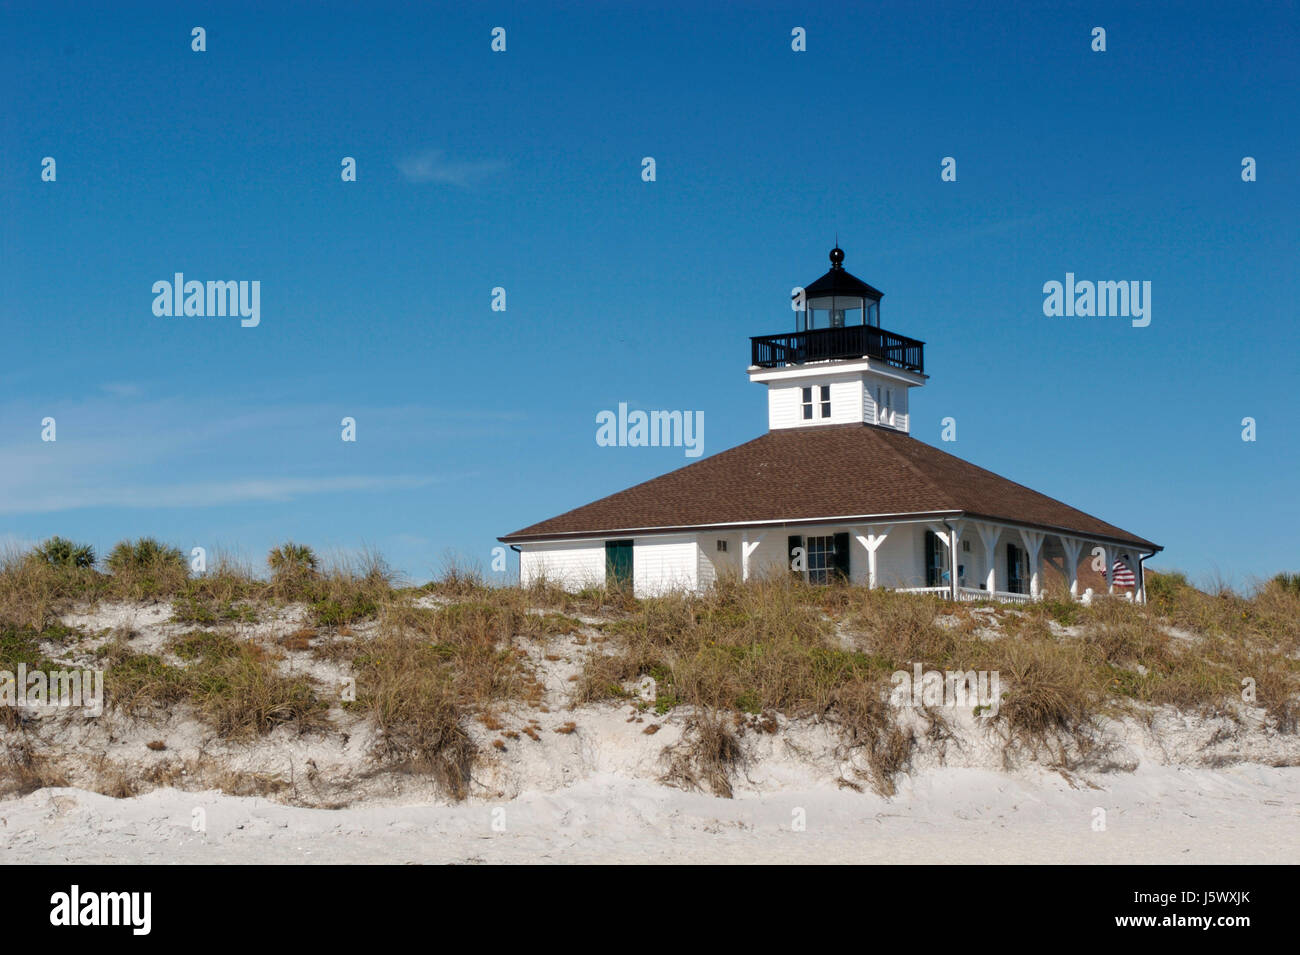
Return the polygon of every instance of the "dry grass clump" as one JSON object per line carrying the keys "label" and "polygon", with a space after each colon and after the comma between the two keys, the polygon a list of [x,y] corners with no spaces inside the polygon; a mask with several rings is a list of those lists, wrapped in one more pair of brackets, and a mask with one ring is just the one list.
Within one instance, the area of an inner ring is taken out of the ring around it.
{"label": "dry grass clump", "polygon": [[190,578],[179,593],[192,599],[219,604],[228,604],[240,602],[250,603],[265,599],[268,595],[266,582],[258,578],[253,568],[234,554],[218,551],[204,573]]}
{"label": "dry grass clump", "polygon": [[502,591],[486,600],[465,601],[434,608],[418,608],[408,604],[390,607],[381,622],[381,634],[414,637],[435,654],[450,677],[458,705],[482,712],[502,703],[520,701],[535,705],[541,701],[542,689],[527,662],[527,655],[517,643],[520,638],[540,639],[569,631],[578,623],[555,614],[537,615],[524,611],[518,592]]}
{"label": "dry grass clump", "polygon": [[825,608],[848,605],[858,597],[843,587],[816,588],[777,579],[742,586],[726,583],[700,598],[678,596],[641,600],[640,612],[605,627],[616,649],[589,658],[574,693],[578,702],[633,696],[637,682],[647,676],[654,680],[654,709],[661,714],[685,704],[696,713],[688,730],[691,751],[676,754],[669,777],[704,779],[715,793],[725,789],[718,776],[734,766],[722,732],[726,724],[719,714],[777,711],[792,717],[816,717],[837,724],[851,750],[865,749],[874,772],[873,784],[883,791],[892,791],[892,777],[910,758],[911,738],[893,728],[881,698],[893,668],[883,654],[844,646]]}
{"label": "dry grass clump", "polygon": [[455,675],[444,654],[413,633],[399,630],[381,633],[353,663],[357,677],[357,704],[369,710],[376,732],[375,755],[386,764],[432,774],[443,790],[456,800],[468,795],[471,771],[477,754],[475,745],[466,728]]}
{"label": "dry grass clump", "polygon": [[532,580],[528,586],[520,588],[508,588],[522,591],[526,595],[529,606],[560,611],[566,614],[581,612],[585,614],[618,617],[636,613],[640,608],[642,602],[635,598],[628,589],[593,583],[574,592],[568,591],[560,584],[542,576]]}
{"label": "dry grass clump", "polygon": [[667,763],[667,769],[661,780],[684,788],[695,789],[706,787],[715,795],[726,798],[734,796],[730,778],[743,761],[743,752],[734,715],[707,709],[696,714],[690,719],[680,744],[665,750],[664,757]]}
{"label": "dry grass clump", "polygon": [[175,622],[205,625],[214,625],[224,623],[255,623],[258,619],[258,611],[250,603],[239,603],[229,600],[206,599],[186,592],[174,598],[172,602],[172,618]]}
{"label": "dry grass clump", "polygon": [[446,793],[459,800],[467,794],[477,749],[466,727],[476,713],[486,727],[501,727],[493,714],[496,708],[517,702],[539,706],[543,690],[518,642],[520,638],[540,639],[574,630],[580,623],[560,615],[528,613],[524,594],[516,589],[488,589],[476,592],[477,598],[433,608],[416,607],[408,601],[394,601],[384,608],[375,637],[348,645],[357,682],[357,705],[371,714],[377,736],[374,754],[386,764],[432,774]]}
{"label": "dry grass clump", "polygon": [[35,559],[31,554],[10,548],[0,556],[0,622],[22,627],[42,628],[51,623],[76,599],[100,588],[102,576],[92,568],[57,566],[43,560]]}
{"label": "dry grass clump", "polygon": [[339,627],[378,617],[384,606],[396,599],[393,587],[396,575],[380,555],[367,551],[358,557],[340,558],[322,572],[300,579],[303,590],[295,597],[310,602],[313,621],[317,626]]}
{"label": "dry grass clump", "polygon": [[188,703],[221,738],[243,740],[265,735],[282,725],[292,726],[300,733],[323,725],[328,704],[317,697],[313,684],[308,678],[281,675],[274,660],[261,645],[226,634],[198,631],[175,638],[168,647],[183,663],[176,666],[158,655],[135,652],[123,641],[114,641],[97,651],[105,674],[106,701],[117,710],[131,716],[160,716],[179,703]]}
{"label": "dry grass clump", "polygon": [[191,670],[192,687],[191,699],[206,722],[222,737],[237,740],[266,735],[280,725],[291,725],[300,733],[321,726],[328,704],[318,698],[311,682],[303,678],[284,676],[263,656],[246,649],[228,657],[203,661]]}
{"label": "dry grass clump", "polygon": [[[891,796],[896,792],[896,779],[910,767],[917,740],[913,731],[899,726],[885,701],[881,698],[880,685],[877,681],[856,680],[842,684],[836,689],[828,717],[840,725],[848,755],[859,753],[865,756],[868,768],[867,781],[880,795]],[[940,714],[928,711],[932,732],[946,726],[946,722]]]}
{"label": "dry grass clump", "polygon": [[476,565],[467,565],[462,563],[453,556],[449,555],[445,559],[441,575],[423,586],[419,591],[457,599],[481,596],[492,589],[480,567]]}
{"label": "dry grass clump", "polygon": [[0,797],[21,796],[46,787],[64,787],[69,785],[69,780],[54,760],[34,747],[32,741],[24,734],[18,734],[16,738],[11,737],[0,743]]}
{"label": "dry grass clump", "polygon": [[1007,730],[1009,743],[1037,751],[1040,746],[1046,746],[1058,764],[1070,764],[1069,746],[1084,751],[1088,750],[1101,696],[1095,671],[1089,667],[1085,649],[1077,644],[1054,645],[1048,642],[1008,641],[1002,649],[996,667],[1007,690],[1003,695],[997,720]]}
{"label": "dry grass clump", "polygon": [[190,690],[185,671],[181,668],[168,663],[158,655],[137,652],[129,647],[125,641],[118,640],[105,645],[97,650],[97,666],[104,670],[104,692],[106,705],[129,716],[165,716],[169,709],[187,698]]}
{"label": "dry grass clump", "polygon": [[[1221,587],[1211,594],[1192,587],[1183,575],[1172,571],[1149,578],[1149,606],[1143,607],[1116,600],[1101,600],[1089,612],[1085,627],[1090,639],[1104,648],[1104,663],[1116,668],[1112,690],[1118,695],[1146,702],[1215,711],[1243,700],[1243,681],[1254,681],[1257,705],[1263,706],[1282,731],[1294,732],[1300,701],[1300,594],[1286,586],[1285,574],[1257,586],[1248,596]],[[1172,627],[1178,636],[1171,636],[1166,627]]]}

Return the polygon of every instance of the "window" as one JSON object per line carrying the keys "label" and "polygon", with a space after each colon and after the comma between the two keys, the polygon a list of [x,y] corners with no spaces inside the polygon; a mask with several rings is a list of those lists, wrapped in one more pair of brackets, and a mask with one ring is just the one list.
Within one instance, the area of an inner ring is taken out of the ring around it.
{"label": "window", "polygon": [[892,388],[883,389],[883,397],[881,387],[877,386],[876,392],[877,410],[877,424],[893,424],[893,393]]}
{"label": "window", "polygon": [[723,553],[727,552],[728,547],[727,546],[728,542],[724,539],[720,539],[716,541],[716,551]]}
{"label": "window", "polygon": [[[800,571],[810,584],[829,584],[835,577],[847,581],[850,577],[850,536],[847,532],[838,534],[807,537],[792,535],[787,539],[792,571]],[[802,567],[794,561],[798,557],[797,549],[802,551],[803,558]]]}
{"label": "window", "polygon": [[831,415],[831,398],[829,385],[816,386],[817,393],[814,397],[814,386],[806,386],[801,389],[801,404],[803,420],[814,420],[814,408],[820,405],[819,417],[828,419]]}
{"label": "window", "polygon": [[834,565],[834,538],[830,536],[815,536],[806,538],[807,580],[813,584],[824,584],[828,582],[830,573]]}
{"label": "window", "polygon": [[968,553],[971,551],[971,545],[969,540],[963,540],[962,543],[963,552]]}

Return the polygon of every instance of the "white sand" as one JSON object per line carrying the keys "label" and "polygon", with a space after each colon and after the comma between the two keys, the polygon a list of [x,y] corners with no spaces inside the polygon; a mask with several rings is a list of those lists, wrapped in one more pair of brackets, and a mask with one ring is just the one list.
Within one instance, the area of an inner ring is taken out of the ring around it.
{"label": "white sand", "polygon": [[[0,860],[9,863],[571,863],[793,862],[834,863],[1283,863],[1300,859],[1300,770],[1245,766],[1213,771],[1161,767],[1114,775],[1106,789],[1072,788],[1061,776],[1044,772],[1014,777],[982,770],[942,769],[908,783],[894,800],[832,788],[721,799],[609,775],[594,776],[558,792],[524,794],[515,800],[444,806],[379,806],[327,811],[286,806],[264,800],[162,789],[123,801],[71,789],[48,789],[0,804]],[[1092,830],[1096,807],[1107,810],[1106,831]],[[194,809],[206,814],[206,833],[191,829]],[[807,830],[792,831],[794,812],[802,809]]]}

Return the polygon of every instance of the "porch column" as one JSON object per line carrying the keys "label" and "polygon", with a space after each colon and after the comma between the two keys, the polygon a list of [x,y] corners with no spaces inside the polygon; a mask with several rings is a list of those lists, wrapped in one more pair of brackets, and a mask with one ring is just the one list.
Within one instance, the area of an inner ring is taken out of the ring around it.
{"label": "porch column", "polygon": [[877,550],[883,543],[892,529],[892,525],[875,527],[869,525],[865,530],[855,527],[853,530],[857,540],[867,550],[868,558],[868,589],[875,589],[878,585],[878,573]]}
{"label": "porch column", "polygon": [[996,589],[996,548],[1001,529],[995,525],[976,522],[975,526],[984,546],[986,571],[986,591],[991,595]]}
{"label": "porch column", "polygon": [[1145,575],[1145,568],[1143,563],[1143,559],[1145,555],[1139,554],[1136,559],[1134,568],[1136,580],[1135,602],[1146,603]]}
{"label": "porch column", "polygon": [[1113,595],[1115,591],[1114,579],[1115,575],[1114,568],[1114,564],[1118,555],[1118,549],[1111,545],[1103,545],[1105,565],[1105,577],[1107,581],[1107,593]]}
{"label": "porch column", "polygon": [[742,533],[742,549],[741,553],[742,563],[742,582],[748,581],[750,577],[750,568],[751,558],[766,535],[766,532],[761,533],[751,541],[749,529],[744,529]]}
{"label": "porch column", "polygon": [[1064,535],[1058,535],[1064,554],[1063,574],[1069,589],[1070,595],[1078,597],[1078,575],[1077,571],[1079,556],[1085,542],[1076,538],[1071,538]]}
{"label": "porch column", "polygon": [[1039,597],[1040,575],[1040,557],[1043,544],[1046,536],[1044,532],[1028,530],[1022,528],[1019,532],[1026,549],[1031,572],[1030,585],[1030,595],[1035,598]]}

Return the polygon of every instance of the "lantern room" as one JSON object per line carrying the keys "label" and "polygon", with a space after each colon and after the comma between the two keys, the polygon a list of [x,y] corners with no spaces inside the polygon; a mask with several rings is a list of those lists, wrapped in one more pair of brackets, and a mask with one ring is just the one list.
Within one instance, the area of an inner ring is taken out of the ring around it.
{"label": "lantern room", "polygon": [[800,332],[820,329],[841,328],[857,325],[880,327],[880,302],[883,293],[852,275],[843,268],[844,252],[836,246],[830,253],[831,269],[817,280],[804,288],[802,295],[804,308],[799,310],[799,293],[795,294],[796,331]]}

